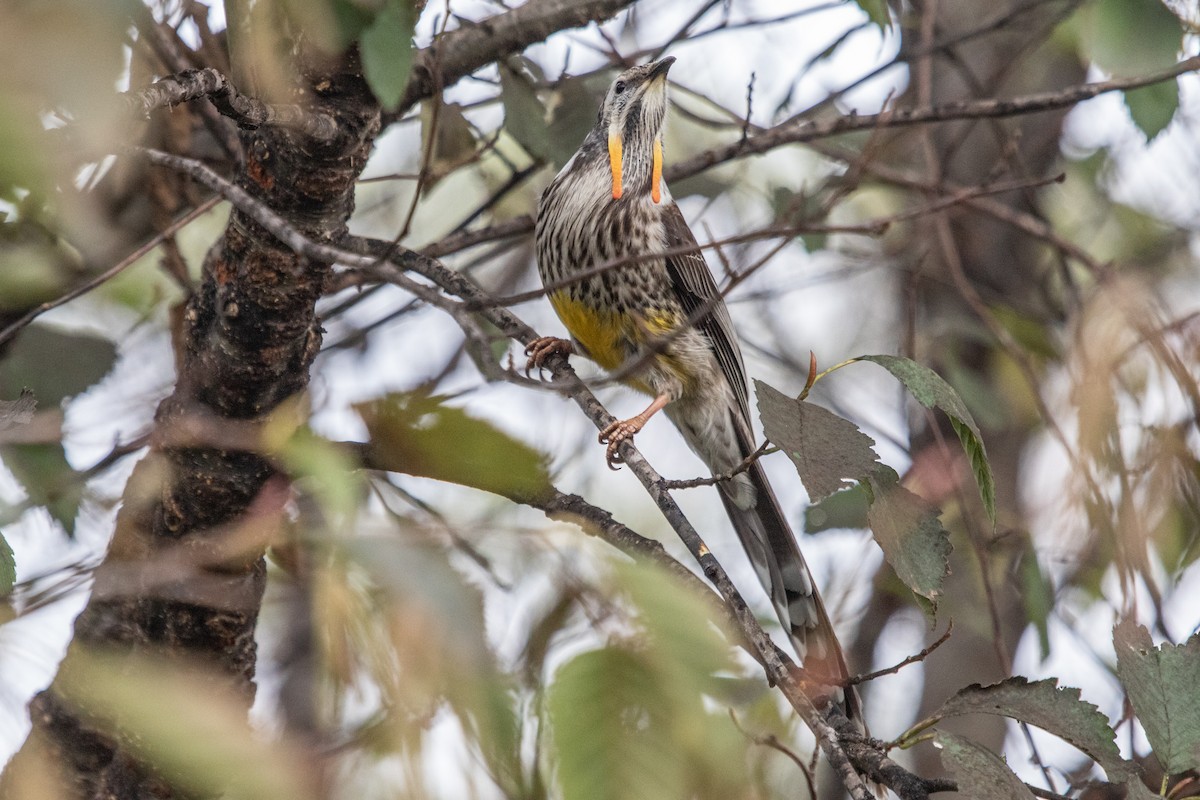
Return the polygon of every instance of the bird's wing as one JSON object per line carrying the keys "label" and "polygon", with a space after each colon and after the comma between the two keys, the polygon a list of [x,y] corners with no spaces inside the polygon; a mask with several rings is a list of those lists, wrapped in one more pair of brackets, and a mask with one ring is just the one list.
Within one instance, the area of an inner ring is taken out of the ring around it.
{"label": "bird's wing", "polygon": [[663,209],[665,245],[668,250],[695,248],[695,252],[665,257],[666,267],[675,292],[689,317],[703,313],[696,326],[707,338],[725,377],[733,389],[742,417],[749,425],[748,382],[738,341],[728,310],[702,255],[696,240],[677,205],[672,202]]}

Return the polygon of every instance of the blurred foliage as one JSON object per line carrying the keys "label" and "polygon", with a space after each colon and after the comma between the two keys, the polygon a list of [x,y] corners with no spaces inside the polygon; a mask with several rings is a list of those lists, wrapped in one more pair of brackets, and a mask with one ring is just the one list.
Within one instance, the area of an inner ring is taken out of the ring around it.
{"label": "blurred foliage", "polygon": [[707,694],[726,700],[714,675],[734,668],[726,644],[706,620],[695,615],[696,599],[660,571],[647,567],[627,567],[616,571],[617,587],[627,593],[647,634],[577,655],[557,670],[549,691],[548,706],[558,778],[566,800],[676,797],[721,798],[751,796],[744,768],[748,743],[722,713],[709,710],[701,698]]}
{"label": "blurred foliage", "polygon": [[301,749],[280,741],[265,742],[247,721],[242,699],[226,688],[221,674],[149,654],[132,659],[126,654],[119,655],[75,650],[64,664],[58,680],[63,698],[100,731],[118,738],[173,784],[199,796],[228,796],[250,800],[286,797],[298,800],[318,797],[314,774],[306,763]]}
{"label": "blurred foliage", "polygon": [[[317,359],[316,416],[298,401],[275,412],[257,444],[293,482],[291,550],[279,547],[276,577],[305,587],[315,661],[309,674],[318,748],[246,724],[242,699],[227,697],[210,673],[153,657],[117,662],[97,652],[71,661],[63,677],[68,699],[190,793],[247,797],[319,797],[323,780],[342,796],[567,798],[804,796],[806,774],[772,742],[807,760],[811,742],[691,591],[663,572],[607,554],[572,527],[503,503],[545,499],[553,489],[544,445],[486,419],[471,392],[489,388],[452,361],[428,385],[388,372],[396,360],[432,352],[429,312],[379,292],[324,319],[363,336],[360,352]],[[842,154],[791,147],[708,169],[671,185],[686,210],[741,234],[754,225],[793,226],[802,234],[778,283],[747,274],[732,298],[752,302],[747,351],[782,372],[777,385],[804,383],[787,327],[770,342],[771,324],[811,313],[786,292],[884,267],[887,274],[840,311],[810,309],[851,353],[877,322],[922,361],[872,355],[923,407],[945,413],[964,459],[935,502],[879,458],[865,422],[888,414],[895,399],[879,392],[858,408],[835,412],[758,383],[759,408],[768,437],[791,457],[810,498],[806,530],[871,529],[887,557],[875,590],[901,608],[936,598],[962,629],[991,630],[987,601],[948,607],[950,540],[983,508],[969,542],[984,553],[999,541],[1017,543],[1011,564],[965,563],[1015,593],[1014,607],[1043,659],[1094,657],[1115,675],[1099,710],[1062,680],[966,687],[912,729],[911,745],[929,728],[947,766],[972,797],[1026,796],[1009,758],[940,726],[948,717],[999,716],[1037,726],[1078,748],[1087,765],[1138,794],[1137,767],[1114,750],[1113,725],[1127,694],[1132,742],[1140,730],[1168,773],[1197,768],[1197,637],[1155,645],[1146,629],[1122,622],[1114,644],[1066,642],[1053,632],[1094,610],[1149,595],[1156,616],[1200,555],[1200,463],[1196,449],[1195,227],[1161,212],[1173,200],[1196,204],[1186,157],[1164,167],[1181,186],[1158,207],[1119,191],[1128,146],[1117,133],[1055,158],[1066,183],[1027,190],[1013,207],[1084,253],[1068,257],[1047,237],[1006,266],[1037,290],[1049,313],[1001,283],[976,306],[903,334],[911,276],[905,258],[930,259],[937,248],[905,214],[947,195],[894,176],[912,165],[879,150],[896,131],[839,137]],[[134,172],[125,193],[111,191],[112,157],[128,142],[163,143],[224,168],[196,117],[162,113],[172,131],[126,120],[115,88],[167,74],[119,2],[0,4],[0,328],[115,263],[151,230],[126,224],[137,202],[174,209],[161,186]],[[586,68],[550,47],[507,58],[461,87],[446,87],[393,129],[376,156],[404,175],[361,191],[354,225],[394,238],[418,173],[423,175],[410,245],[431,243],[460,224],[503,223],[531,212],[544,182],[572,156],[616,67]],[[225,0],[230,27],[204,43],[231,57],[235,80],[263,99],[295,103],[295,36],[331,54],[357,45],[367,83],[388,109],[402,99],[420,41],[466,21],[406,0]],[[166,248],[157,248],[49,325],[33,324],[0,348],[0,401],[29,387],[43,410],[70,405],[111,371],[116,346],[83,330],[131,316],[164,336],[229,213],[224,204],[174,236],[183,271],[172,273]],[[1168,68],[1193,45],[1173,5],[1153,0],[1092,0],[1067,14],[1044,48],[1107,75],[1132,78]],[[811,100],[804,79],[840,86],[855,35],[912,56],[913,7],[876,0],[846,0],[837,10],[862,12],[807,65],[778,41],[748,47],[751,69],[797,71],[773,110],[747,89],[756,125],[848,112],[859,100]],[[3,442],[0,459],[34,505],[72,532],[89,485],[68,460],[71,442]],[[670,43],[677,55],[742,70],[724,29],[752,28],[717,3],[672,44],[650,4],[604,30],[618,35],[594,47],[633,56]],[[669,164],[758,133],[680,68],[666,144]],[[1133,124],[1159,147],[1191,119],[1174,80],[1123,93]],[[497,295],[528,288],[528,239],[457,257],[448,262]],[[171,2],[153,5],[191,48],[200,6]],[[583,482],[590,500],[642,522],[609,484]],[[0,533],[0,597],[14,588],[19,562]],[[757,242],[711,254],[733,272],[758,258]],[[1035,516],[1026,497],[1054,480],[1054,515]],[[884,237],[825,231],[896,217]],[[1068,465],[1052,478],[1031,471],[1041,446]],[[933,669],[924,672],[945,693],[977,678]],[[1021,444],[1016,456],[989,465],[983,446]],[[364,463],[392,473],[385,493],[360,471]],[[917,706],[917,691],[886,717],[890,725]],[[1020,140],[1024,128],[999,123],[994,138]],[[346,427],[362,435],[361,447],[334,441]],[[374,336],[380,306],[398,322]],[[1006,154],[988,181],[1016,169]],[[375,362],[377,347],[412,348]]]}
{"label": "blurred foliage", "polygon": [[370,432],[368,463],[379,468],[447,481],[491,492],[519,502],[543,498],[551,488],[545,457],[532,448],[488,423],[471,417],[460,409],[445,405],[443,399],[418,392],[404,394],[392,394],[355,407]]}

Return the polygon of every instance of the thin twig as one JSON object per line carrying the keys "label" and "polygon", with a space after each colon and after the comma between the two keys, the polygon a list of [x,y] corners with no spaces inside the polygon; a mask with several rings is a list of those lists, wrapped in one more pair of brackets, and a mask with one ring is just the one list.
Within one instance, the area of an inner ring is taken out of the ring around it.
{"label": "thin twig", "polygon": [[55,299],[40,304],[0,331],[0,347],[9,341],[15,334],[35,320],[41,314],[70,302],[102,285],[130,266],[182,228],[211,209],[221,200],[219,195],[207,199],[159,232],[111,267]]}
{"label": "thin twig", "polygon": [[847,686],[853,686],[876,679],[885,675],[894,674],[904,667],[922,661],[947,641],[951,634],[954,626],[952,618],[945,632],[935,641],[918,653],[907,657],[901,661],[888,668],[878,670],[862,675],[853,676],[846,681]]}
{"label": "thin twig", "polygon": [[746,471],[761,457],[774,452],[778,452],[778,448],[771,447],[770,442],[765,440],[759,447],[732,470],[714,475],[708,478],[699,478],[684,480],[663,480],[664,488],[671,490],[693,488],[707,486],[714,486],[720,483],[729,481],[734,477]]}

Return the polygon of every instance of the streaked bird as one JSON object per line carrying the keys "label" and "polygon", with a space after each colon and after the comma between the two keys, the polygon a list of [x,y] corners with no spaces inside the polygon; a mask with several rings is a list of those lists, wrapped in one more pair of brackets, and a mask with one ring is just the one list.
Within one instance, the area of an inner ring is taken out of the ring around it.
{"label": "streaked bird", "polygon": [[[626,70],[610,85],[592,131],[541,196],[536,229],[538,269],[553,307],[571,335],[571,341],[547,336],[532,343],[527,350],[530,368],[539,367],[554,353],[584,355],[654,400],[636,417],[613,423],[600,434],[610,467],[619,462],[618,445],[633,436],[661,409],[715,476],[729,474],[754,452],[746,375],[739,344],[728,310],[690,230],[663,179],[663,133],[667,112],[667,73],[675,59],[670,57]],[[745,471],[718,484],[724,507],[806,670],[821,683],[838,686],[849,676],[843,654],[811,574],[761,465],[757,461]],[[830,691],[851,719],[861,721],[859,702],[854,689]]]}

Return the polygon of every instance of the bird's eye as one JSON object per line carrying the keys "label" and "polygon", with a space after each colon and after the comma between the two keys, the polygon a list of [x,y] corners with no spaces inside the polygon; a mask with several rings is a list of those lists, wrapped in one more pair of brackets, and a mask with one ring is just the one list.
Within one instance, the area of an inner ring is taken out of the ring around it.
{"label": "bird's eye", "polygon": [[623,80],[618,80],[614,86],[614,94],[620,94],[624,92],[626,88],[626,84]]}

